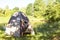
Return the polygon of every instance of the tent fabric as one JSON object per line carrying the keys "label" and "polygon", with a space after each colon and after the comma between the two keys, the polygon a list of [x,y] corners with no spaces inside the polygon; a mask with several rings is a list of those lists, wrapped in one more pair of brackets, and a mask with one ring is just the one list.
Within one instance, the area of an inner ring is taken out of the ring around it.
{"label": "tent fabric", "polygon": [[23,32],[28,28],[29,24],[29,20],[26,15],[22,12],[15,12],[11,17],[6,27],[5,33],[8,35],[19,36],[20,36],[22,32]]}

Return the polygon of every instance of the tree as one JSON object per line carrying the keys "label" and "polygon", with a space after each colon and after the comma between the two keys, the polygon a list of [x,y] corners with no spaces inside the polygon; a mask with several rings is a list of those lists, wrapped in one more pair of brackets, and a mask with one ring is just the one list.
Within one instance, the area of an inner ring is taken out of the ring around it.
{"label": "tree", "polygon": [[51,22],[55,22],[60,20],[60,16],[59,18],[60,14],[60,3],[54,2],[52,4],[48,4],[46,8],[48,9],[45,10],[45,14],[43,14],[47,21],[48,20]]}
{"label": "tree", "polygon": [[4,16],[9,16],[11,11],[9,8],[8,4],[5,8],[5,10],[3,12]]}
{"label": "tree", "polygon": [[18,10],[24,13],[26,13],[26,8],[21,8]]}
{"label": "tree", "polygon": [[56,0],[56,1],[60,3],[60,0]]}
{"label": "tree", "polygon": [[31,3],[27,6],[26,13],[28,15],[32,15],[32,4]]}
{"label": "tree", "polygon": [[14,12],[19,11],[19,8],[18,7],[14,7],[13,10]]}
{"label": "tree", "polygon": [[3,11],[2,7],[1,9],[0,7],[0,16],[4,16]]}
{"label": "tree", "polygon": [[36,0],[34,3],[34,17],[41,18],[44,13],[45,13],[46,7],[46,6],[43,0]]}

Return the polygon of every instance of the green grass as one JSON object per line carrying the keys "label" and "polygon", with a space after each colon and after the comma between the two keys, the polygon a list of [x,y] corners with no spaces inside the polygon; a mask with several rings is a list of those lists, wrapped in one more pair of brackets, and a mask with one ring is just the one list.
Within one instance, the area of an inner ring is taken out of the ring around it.
{"label": "green grass", "polygon": [[0,17],[0,23],[7,23],[9,21],[10,17]]}
{"label": "green grass", "polygon": [[36,40],[35,36],[36,37],[37,36],[28,35],[21,37],[16,37],[6,36],[4,33],[5,30],[3,29],[6,23],[8,23],[8,22],[10,18],[11,17],[0,17],[0,40],[34,40],[32,39]]}
{"label": "green grass", "polygon": [[[5,30],[3,28],[7,22],[8,22],[10,17],[0,17],[0,40],[52,40],[54,37],[57,36],[57,38],[59,40],[60,37],[60,22],[48,23],[47,22],[41,22],[41,21],[39,21],[40,19],[36,19],[37,18],[29,17],[30,20],[30,22],[33,28],[34,28],[35,34],[34,36],[33,35],[27,35],[22,37],[11,37],[11,36],[6,36],[4,33]],[[33,19],[36,19],[36,20]],[[36,21],[36,20],[38,20]],[[31,18],[31,19],[30,18]]]}

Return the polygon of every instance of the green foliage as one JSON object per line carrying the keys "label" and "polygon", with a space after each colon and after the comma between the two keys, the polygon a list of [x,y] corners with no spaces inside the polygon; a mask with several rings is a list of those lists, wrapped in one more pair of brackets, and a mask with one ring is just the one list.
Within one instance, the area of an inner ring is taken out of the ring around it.
{"label": "green foliage", "polygon": [[[27,16],[28,16],[28,18],[29,18],[30,22],[34,29],[36,34],[35,36],[29,36],[28,38],[27,36],[21,37],[21,38],[15,38],[15,37],[6,37],[6,36],[4,36],[4,30],[0,24],[0,35],[1,35],[0,37],[3,37],[3,38],[0,38],[0,39],[4,39],[4,40],[6,39],[6,40],[9,40],[11,38],[11,40],[25,40],[26,39],[26,40],[53,40],[55,36],[57,38],[57,40],[59,40],[60,37],[59,36],[60,36],[60,3],[59,0],[54,1],[50,0],[47,2],[47,4],[45,4],[45,2],[43,0],[35,0],[34,4],[30,4],[27,6],[27,8],[22,8],[22,9],[20,9],[18,7],[16,7],[12,9],[9,9],[9,7],[7,6],[6,9],[2,9],[0,8],[0,16],[1,18],[0,18],[0,22],[4,23],[4,22],[7,23],[8,20],[8,21],[12,14],[17,11],[21,11],[23,12],[26,13]],[[47,22],[44,21],[44,22],[40,21],[43,18],[43,20],[45,19],[45,20],[47,20]],[[4,19],[2,20],[2,19]],[[32,15],[32,16],[31,16]],[[3,17],[3,18],[2,17]],[[4,25],[3,26],[4,26]],[[56,39],[55,40],[56,40]]]}
{"label": "green foliage", "polygon": [[0,16],[1,16],[5,15],[3,13],[3,9],[0,8]]}
{"label": "green foliage", "polygon": [[54,3],[56,4],[48,5],[47,4],[47,9],[45,10],[45,14],[43,14],[46,19],[53,22],[54,21],[59,21],[60,19],[60,8],[59,10],[60,6],[60,3]]}
{"label": "green foliage", "polygon": [[27,6],[26,13],[28,15],[32,15],[32,9],[33,11],[32,6],[32,4],[30,4]]}
{"label": "green foliage", "polygon": [[[34,4],[30,4],[27,6],[27,10],[26,11],[27,15],[31,15],[37,18],[39,18],[43,16],[41,14],[44,12],[45,8],[44,10],[42,9],[46,7],[43,6],[45,6],[41,0],[36,0]],[[43,10],[43,11],[42,12],[42,10]]]}
{"label": "green foliage", "polygon": [[15,8],[14,7],[12,11],[17,12],[15,11],[19,11],[19,9],[20,8],[16,7]]}
{"label": "green foliage", "polygon": [[[30,15],[33,13],[34,17],[39,18],[46,18],[44,19],[48,20],[52,22],[55,21],[59,21],[60,19],[59,15],[60,17],[60,3],[58,2],[55,1],[57,0],[52,0],[54,1],[50,0],[46,2],[48,3],[47,6],[43,0],[36,0],[33,5],[31,4],[28,5],[27,10],[27,14]],[[32,8],[32,6],[33,6],[33,7]],[[33,10],[32,11],[32,9],[33,9]]]}
{"label": "green foliage", "polygon": [[1,9],[0,7],[0,17],[6,17],[10,16],[15,12],[20,10],[18,9],[20,8],[16,7],[12,9],[9,9],[8,5],[7,7],[6,5],[5,9]]}
{"label": "green foliage", "polygon": [[22,12],[26,14],[28,14],[26,12],[26,8],[22,8],[18,10]]}
{"label": "green foliage", "polygon": [[60,0],[56,0],[56,1],[60,3]]}

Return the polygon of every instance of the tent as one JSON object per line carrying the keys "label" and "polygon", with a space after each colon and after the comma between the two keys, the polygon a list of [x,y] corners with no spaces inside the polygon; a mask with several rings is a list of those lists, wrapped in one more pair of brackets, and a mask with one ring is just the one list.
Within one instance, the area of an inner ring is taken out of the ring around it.
{"label": "tent", "polygon": [[34,31],[29,22],[29,20],[27,16],[22,12],[15,12],[11,17],[6,27],[5,34],[12,36],[13,36],[19,37],[25,34],[26,33],[34,34]]}

